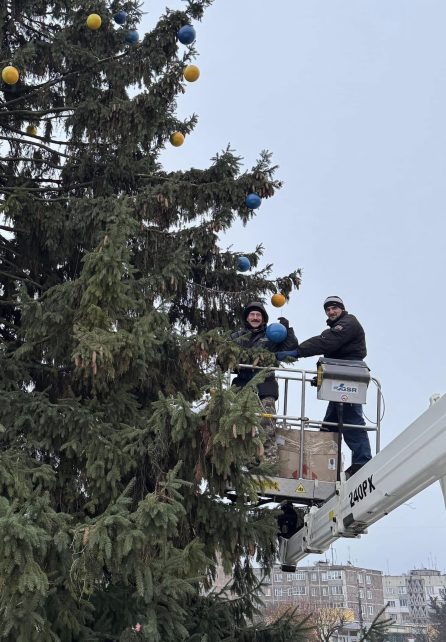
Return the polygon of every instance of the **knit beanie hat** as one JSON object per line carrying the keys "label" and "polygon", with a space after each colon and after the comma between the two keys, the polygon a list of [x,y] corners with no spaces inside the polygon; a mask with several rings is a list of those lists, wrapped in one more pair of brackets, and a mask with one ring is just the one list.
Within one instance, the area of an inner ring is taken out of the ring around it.
{"label": "knit beanie hat", "polygon": [[325,300],[323,304],[324,309],[331,305],[335,305],[342,309],[342,310],[346,310],[343,302],[341,298],[337,296],[330,296],[325,299]]}

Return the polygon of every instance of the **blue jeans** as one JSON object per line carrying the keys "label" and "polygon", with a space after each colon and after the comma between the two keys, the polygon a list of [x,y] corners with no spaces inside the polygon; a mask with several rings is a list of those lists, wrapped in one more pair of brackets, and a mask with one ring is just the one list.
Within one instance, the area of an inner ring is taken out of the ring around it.
{"label": "blue jeans", "polygon": [[[352,465],[363,465],[372,458],[369,439],[367,431],[354,428],[346,428],[343,432],[343,436],[346,443],[352,452]],[[343,424],[349,424],[363,426],[365,425],[362,408],[362,404],[347,403],[343,403]],[[332,401],[330,401],[328,405],[324,420],[335,423],[339,423],[339,415],[340,403]],[[326,427],[322,426],[321,431],[337,432],[337,428],[333,426]]]}

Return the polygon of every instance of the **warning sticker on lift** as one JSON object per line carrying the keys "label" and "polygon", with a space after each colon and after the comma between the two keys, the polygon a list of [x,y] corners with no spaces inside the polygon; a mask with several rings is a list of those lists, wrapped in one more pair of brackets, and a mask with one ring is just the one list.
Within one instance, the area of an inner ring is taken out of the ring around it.
{"label": "warning sticker on lift", "polygon": [[350,505],[352,507],[357,503],[364,499],[368,494],[372,493],[375,489],[373,482],[373,474],[367,478],[367,479],[363,481],[356,487],[354,491],[349,493]]}
{"label": "warning sticker on lift", "polygon": [[303,484],[299,484],[299,486],[297,487],[295,492],[298,493],[305,493],[306,491],[306,490]]}
{"label": "warning sticker on lift", "polygon": [[274,481],[258,480],[256,484],[257,487],[261,490],[265,492],[269,490],[279,491],[280,487],[278,483]]}

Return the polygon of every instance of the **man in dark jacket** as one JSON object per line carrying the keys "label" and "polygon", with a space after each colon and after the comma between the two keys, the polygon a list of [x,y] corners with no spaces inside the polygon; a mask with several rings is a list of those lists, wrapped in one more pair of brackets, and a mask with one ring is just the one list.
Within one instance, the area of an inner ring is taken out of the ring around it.
{"label": "man in dark jacket", "polygon": [[[278,318],[280,322],[287,330],[287,335],[282,343],[274,343],[267,338],[266,333],[268,314],[261,302],[251,302],[244,308],[243,313],[245,328],[231,334],[230,338],[243,349],[262,349],[272,352],[292,350],[298,346],[298,342],[293,330],[289,325],[288,321],[283,317]],[[275,403],[278,398],[279,390],[277,381],[272,374],[256,387],[265,413],[275,415],[276,411]],[[267,459],[274,461],[277,457],[277,447],[275,441],[275,420],[268,420],[263,423],[266,433],[266,438],[264,446]],[[237,375],[231,384],[240,388],[244,387],[255,375],[257,371],[247,368],[238,369]]]}
{"label": "man in dark jacket", "polygon": [[[327,322],[329,328],[323,331],[321,335],[312,337],[299,345],[292,355],[282,354],[278,351],[277,358],[281,360],[287,356],[308,357],[321,354],[328,358],[352,360],[363,360],[367,353],[365,335],[363,328],[355,316],[347,312],[341,298],[337,296],[329,296],[324,302],[324,309],[328,317]],[[359,470],[372,457],[368,435],[366,430],[356,429],[347,429],[343,433],[345,441],[352,452],[352,465],[345,471],[349,477]],[[361,404],[343,403],[343,423],[361,426],[365,425]],[[340,403],[329,401],[324,421],[338,423]],[[322,430],[335,432],[337,428],[331,427],[323,427]]]}

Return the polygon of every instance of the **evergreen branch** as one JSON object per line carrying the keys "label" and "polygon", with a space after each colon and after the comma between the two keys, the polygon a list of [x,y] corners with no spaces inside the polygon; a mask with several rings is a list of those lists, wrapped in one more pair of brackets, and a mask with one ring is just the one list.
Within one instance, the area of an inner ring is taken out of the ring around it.
{"label": "evergreen branch", "polygon": [[154,178],[154,179],[175,184],[185,184],[197,187],[226,184],[224,183],[233,184],[234,180],[231,176],[225,179],[210,181],[204,181],[200,183],[190,182],[192,181],[178,179],[178,177],[173,178],[160,176],[153,174],[154,175],[146,174],[136,174],[137,177],[144,178]]}
{"label": "evergreen branch", "polygon": [[[51,182],[62,183],[64,182],[60,179],[55,179],[35,177],[18,177],[14,175],[9,175],[8,178],[13,179],[17,178],[28,181],[37,182]],[[26,188],[26,187],[25,183],[24,185],[15,185],[14,188],[10,188],[12,189],[19,188]]]}
{"label": "evergreen branch", "polygon": [[12,261],[3,256],[1,260],[2,260],[3,263],[7,263],[8,265],[12,267],[16,267],[16,264]]}
{"label": "evergreen branch", "polygon": [[[2,125],[3,128],[13,133],[23,136],[30,136],[34,139],[36,139],[58,145],[77,146],[81,145],[86,147],[92,144],[85,141],[65,141],[54,139],[48,139],[44,137],[40,136],[36,134],[31,135],[24,132],[11,127],[7,125]],[[28,144],[28,141],[25,142]]]}
{"label": "evergreen branch", "polygon": [[[66,154],[63,152],[54,149],[48,146],[33,140],[31,141],[26,141],[26,144],[36,146],[46,150],[52,153],[55,153],[66,158],[71,159],[70,155]],[[0,135],[0,139],[10,142],[14,141],[18,143],[23,143],[23,141],[16,138],[12,138],[7,136]]]}
{"label": "evergreen branch", "polygon": [[17,252],[13,246],[13,243],[8,239],[0,235],[0,244],[3,244],[3,248],[4,247],[13,252],[16,257],[22,257],[23,255]]}
{"label": "evergreen branch", "polygon": [[70,197],[70,195],[64,197],[50,198],[41,198],[37,196],[32,195],[34,201],[43,203],[45,204],[59,202],[65,202],[65,204]]}
{"label": "evergreen branch", "polygon": [[[95,67],[101,64],[111,61],[115,61],[129,55],[130,51],[129,49],[122,53],[97,60],[94,64],[79,70],[65,73],[55,79],[42,84],[36,87],[31,91],[15,99],[8,101],[7,106],[10,106],[18,103],[41,91],[41,90],[49,88],[59,83],[77,75],[86,73],[90,71]],[[5,105],[4,101],[2,105]]]}
{"label": "evergreen branch", "polygon": [[[146,178],[152,178],[158,180],[175,184],[185,184],[197,187],[209,186],[214,185],[223,185],[228,184],[233,185],[236,179],[232,177],[223,178],[218,180],[206,181],[198,183],[189,181],[186,176],[185,180],[181,180],[181,177],[176,176],[172,177],[166,176],[168,177],[161,176],[154,174],[146,174],[138,173],[135,177]],[[269,182],[275,187],[280,187],[280,182],[278,181]],[[247,177],[241,176],[237,179],[241,181]]]}
{"label": "evergreen branch", "polygon": [[0,270],[0,275],[5,276],[14,280],[17,280],[30,283],[31,284],[40,289],[42,289],[42,285],[38,283],[27,277],[11,274],[11,273]]}
{"label": "evergreen branch", "polygon": [[44,187],[40,188],[32,187],[27,187],[22,185],[18,185],[13,187],[0,187],[0,192],[8,193],[12,193],[18,189],[22,191],[33,192],[41,192],[56,191],[60,192],[67,191],[77,188],[81,187],[85,187],[93,185],[93,181],[89,181],[91,182],[80,183],[69,185],[65,187]]}
{"label": "evergreen branch", "polygon": [[29,116],[34,119],[39,118],[48,114],[54,113],[58,113],[66,111],[74,111],[76,107],[55,107],[47,110],[35,111],[25,109],[9,110],[5,112],[0,112],[0,118],[3,114],[8,115],[13,115],[17,114],[21,115],[25,117]]}
{"label": "evergreen branch", "polygon": [[195,283],[190,281],[186,281],[186,285],[190,287],[200,289],[210,294],[218,295],[235,296],[240,296],[240,294],[248,294],[250,290],[242,290],[234,291],[224,290],[220,290],[213,288],[208,287],[201,284]]}
{"label": "evergreen branch", "polygon": [[[40,31],[36,29],[29,24],[29,22],[25,24],[26,15],[22,15],[22,19],[24,22],[26,29],[37,35],[40,38],[44,37],[48,38],[47,43],[51,43],[50,38],[53,36],[47,32],[43,31]],[[52,25],[39,22],[37,22],[38,25],[42,27],[46,27],[48,29],[53,28]]]}
{"label": "evergreen branch", "polygon": [[11,161],[24,162],[43,163],[47,165],[52,168],[61,170],[64,169],[64,165],[58,165],[44,159],[31,158],[27,157],[23,157],[19,156],[20,157],[0,157],[0,161],[4,161],[7,162]]}
{"label": "evergreen branch", "polygon": [[54,119],[59,119],[68,118],[72,115],[70,114],[61,114],[59,115],[55,115],[46,117],[41,119],[41,122],[44,123],[44,122],[48,122]]}

